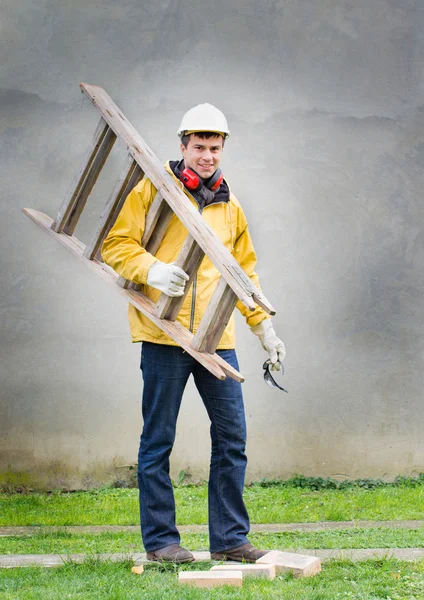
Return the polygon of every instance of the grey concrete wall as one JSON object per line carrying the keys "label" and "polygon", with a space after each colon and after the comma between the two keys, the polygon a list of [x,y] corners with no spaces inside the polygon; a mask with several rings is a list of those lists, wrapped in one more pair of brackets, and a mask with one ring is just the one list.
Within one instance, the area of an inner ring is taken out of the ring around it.
{"label": "grey concrete wall", "polygon": [[[54,216],[96,126],[97,112],[78,90],[80,80],[104,86],[162,160],[178,157],[177,127],[183,113],[195,103],[208,101],[223,109],[233,131],[225,150],[223,169],[248,216],[258,254],[262,288],[279,310],[274,323],[288,350],[285,380],[289,395],[267,388],[260,377],[264,351],[238,318],[238,350],[242,369],[249,433],[249,478],[286,477],[294,473],[340,477],[390,477],[424,471],[423,416],[424,286],[423,209],[424,108],[423,99],[424,4],[418,0],[264,0],[200,2],[196,0],[48,2],[2,0],[0,47],[1,269],[1,344],[0,477],[52,486],[82,486],[121,477],[136,460],[140,427],[139,345],[130,345],[125,302],[20,212],[25,205]],[[188,468],[193,477],[207,477],[209,449],[207,417],[191,383],[183,404],[173,462],[173,476]],[[122,147],[113,152],[76,233],[85,242],[126,155]]]}

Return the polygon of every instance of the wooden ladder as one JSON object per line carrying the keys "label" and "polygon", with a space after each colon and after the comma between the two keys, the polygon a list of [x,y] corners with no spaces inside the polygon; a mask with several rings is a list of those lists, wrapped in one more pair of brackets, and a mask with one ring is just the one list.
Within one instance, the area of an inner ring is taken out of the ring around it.
{"label": "wooden ladder", "polygon": [[[93,103],[101,116],[90,147],[54,220],[44,214],[24,207],[23,212],[55,238],[62,245],[78,257],[104,280],[118,288],[121,294],[133,305],[179,345],[219,379],[224,379],[228,376],[238,381],[244,380],[241,374],[219,356],[215,351],[238,299],[250,310],[254,310],[257,304],[269,314],[275,314],[274,309],[262,293],[253,283],[189,200],[149,147],[104,90],[100,87],[82,83],[80,87]],[[113,225],[129,192],[146,175],[158,191],[147,214],[142,244],[145,249],[154,255],[158,250],[171,218],[175,213],[189,232],[175,263],[190,276],[182,297],[170,297],[162,292],[156,304],[142,293],[139,286],[118,276],[110,267],[103,263],[100,254],[102,243]],[[99,223],[89,242],[86,246],[73,235],[90,193],[118,136],[127,146],[129,154],[125,165],[102,212]],[[175,320],[205,254],[212,262],[221,275],[215,290],[194,335]]]}

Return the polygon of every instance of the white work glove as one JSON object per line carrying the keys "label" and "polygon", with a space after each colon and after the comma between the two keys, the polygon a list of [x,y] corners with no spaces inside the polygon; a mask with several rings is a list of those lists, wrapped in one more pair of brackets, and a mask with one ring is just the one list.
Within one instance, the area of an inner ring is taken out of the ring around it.
{"label": "white work glove", "polygon": [[189,280],[189,276],[180,268],[172,263],[168,264],[157,260],[150,268],[147,275],[147,284],[157,289],[171,297],[176,297],[184,295],[185,282]]}
{"label": "white work glove", "polygon": [[286,352],[284,344],[277,336],[272,324],[271,319],[265,319],[260,323],[252,327],[251,330],[260,340],[264,349],[268,352],[271,365],[271,370],[279,371],[281,369],[281,365],[286,356]]}

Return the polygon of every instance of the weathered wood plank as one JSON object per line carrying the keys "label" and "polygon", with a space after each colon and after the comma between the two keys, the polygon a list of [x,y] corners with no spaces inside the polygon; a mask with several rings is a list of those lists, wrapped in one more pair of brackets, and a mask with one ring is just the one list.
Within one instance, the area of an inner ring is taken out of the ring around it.
{"label": "weathered wood plank", "polygon": [[241,374],[219,356],[197,351],[191,347],[193,335],[179,323],[159,319],[154,314],[155,305],[151,300],[142,294],[131,289],[123,289],[117,285],[118,275],[109,266],[94,259],[89,261],[84,255],[85,245],[74,236],[69,236],[62,233],[57,233],[51,228],[53,220],[46,215],[33,209],[23,208],[22,212],[57,240],[64,247],[79,258],[87,267],[98,275],[106,282],[110,284],[133,305],[163,331],[174,340],[195,359],[219,379],[224,379],[228,376],[238,381],[245,381]]}
{"label": "weathered wood plank", "polygon": [[101,214],[100,220],[94,233],[85,250],[85,257],[91,260],[95,257],[101,261],[100,253],[103,242],[117,218],[126,198],[130,192],[139,182],[143,178],[144,174],[137,162],[133,159],[131,155],[128,155],[125,165]]}
{"label": "weathered wood plank", "polygon": [[80,87],[88,96],[117,135],[121,137],[126,144],[129,151],[160,193],[165,197],[168,204],[204,251],[241,301],[249,310],[255,310],[255,303],[252,298],[253,292],[262,302],[265,310],[271,314],[276,313],[260,290],[256,288],[237,262],[196,209],[187,199],[184,193],[170,175],[164,168],[162,164],[116,105],[102,88],[81,82]]}
{"label": "weathered wood plank", "polygon": [[90,146],[86,152],[79,169],[75,175],[66,195],[60,207],[57,215],[52,224],[53,230],[61,233],[72,208],[90,169],[99,147],[103,140],[105,135],[109,128],[109,126],[101,116],[99,122],[95,130]]}
{"label": "weathered wood plank", "polygon": [[179,297],[170,297],[162,293],[156,305],[155,313],[158,318],[174,321],[177,317],[181,307],[189,291],[198,269],[205,255],[201,248],[189,233],[176,260],[175,264],[186,272],[189,278],[185,286],[184,294]]}
{"label": "weathered wood plank", "polygon": [[101,118],[93,137],[91,145],[84,158],[84,160],[74,179],[71,187],[60,208],[57,216],[53,223],[53,227],[54,231],[59,232],[63,231],[69,235],[72,235],[89,195],[110,152],[117,137],[113,130],[110,128],[103,118]]}
{"label": "weathered wood plank", "polygon": [[321,561],[317,556],[300,554],[281,551],[270,551],[256,561],[256,564],[271,564],[275,565],[276,574],[290,571],[295,578],[300,578],[313,576],[321,572]]}
{"label": "weathered wood plank", "polygon": [[[156,254],[163,239],[170,222],[174,214],[171,208],[165,202],[159,215],[157,221],[156,225],[150,233],[148,240],[144,244],[144,235],[143,238],[142,244],[147,251],[154,255]],[[148,213],[150,213],[150,209]]]}
{"label": "weathered wood plank", "polygon": [[117,137],[111,128],[108,128],[95,156],[91,166],[83,183],[81,189],[71,210],[68,218],[63,228],[63,232],[69,235],[73,234],[89,196],[112,149]]}
{"label": "weathered wood plank", "polygon": [[[242,563],[237,566],[237,570],[240,570],[242,572],[243,580],[248,577],[255,577],[267,579],[271,580],[275,578],[276,572],[275,565],[271,564],[248,564]],[[224,572],[234,570],[234,565],[222,564],[211,567],[211,572],[219,571]]]}
{"label": "weathered wood plank", "polygon": [[215,571],[180,571],[178,575],[178,581],[179,585],[189,585],[198,588],[215,588],[221,586],[225,586],[242,587],[242,572],[235,567],[233,567],[231,571]]}
{"label": "weathered wood plank", "polygon": [[123,289],[127,289],[130,283],[131,283],[130,280],[128,280],[121,276],[118,276],[117,282],[119,286],[123,288]]}
{"label": "weathered wood plank", "polygon": [[237,297],[227,283],[223,277],[221,277],[203,316],[192,342],[192,347],[197,350],[209,352],[210,354],[214,353],[217,346],[228,323],[237,301]]}
{"label": "weathered wood plank", "polygon": [[167,203],[160,192],[157,192],[153,201],[147,213],[145,222],[145,226],[142,240],[141,244],[144,248],[149,241],[164,208],[168,207]]}
{"label": "weathered wood plank", "polygon": [[144,570],[144,567],[141,563],[140,565],[134,566],[131,568],[131,572],[138,575],[143,574]]}

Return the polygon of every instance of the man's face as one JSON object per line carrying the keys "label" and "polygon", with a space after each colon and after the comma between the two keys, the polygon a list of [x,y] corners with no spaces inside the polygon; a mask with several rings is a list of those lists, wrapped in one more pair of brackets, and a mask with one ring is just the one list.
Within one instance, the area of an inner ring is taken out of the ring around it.
{"label": "man's face", "polygon": [[180,146],[184,161],[185,167],[189,167],[198,173],[203,179],[207,179],[212,176],[217,169],[219,165],[223,148],[223,138],[219,135],[205,139],[199,137],[195,134],[191,134],[186,148],[182,143]]}

